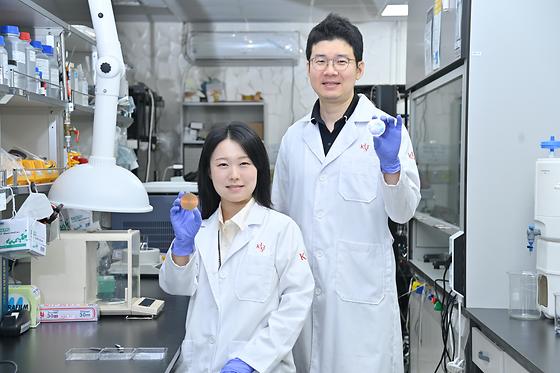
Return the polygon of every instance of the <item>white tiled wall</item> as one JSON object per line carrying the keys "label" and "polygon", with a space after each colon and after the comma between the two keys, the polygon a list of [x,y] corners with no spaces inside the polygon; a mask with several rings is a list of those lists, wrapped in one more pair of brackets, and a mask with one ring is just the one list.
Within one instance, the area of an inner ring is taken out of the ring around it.
{"label": "white tiled wall", "polygon": [[[291,123],[310,110],[316,97],[308,82],[306,69],[305,44],[308,33],[314,25],[307,23],[254,23],[248,24],[228,23],[206,24],[156,23],[129,23],[118,24],[118,30],[125,60],[133,67],[129,75],[129,83],[143,82],[163,96],[166,104],[159,121],[158,134],[161,149],[155,157],[155,166],[161,174],[166,166],[181,160],[180,141],[182,130],[180,119],[183,83],[188,77],[200,83],[212,76],[226,83],[226,100],[239,100],[241,94],[250,94],[261,91],[267,106],[266,133],[265,142],[273,159],[282,136]],[[239,31],[298,31],[300,35],[301,57],[297,66],[203,67],[190,65],[184,56],[182,42],[187,29],[196,30]],[[357,84],[405,84],[405,74],[406,24],[401,22],[371,22],[358,25],[364,37],[364,58],[367,72]]]}

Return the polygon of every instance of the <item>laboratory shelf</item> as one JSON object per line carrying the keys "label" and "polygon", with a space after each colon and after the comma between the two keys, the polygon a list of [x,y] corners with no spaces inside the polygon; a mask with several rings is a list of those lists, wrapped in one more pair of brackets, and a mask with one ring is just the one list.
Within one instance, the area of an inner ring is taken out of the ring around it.
{"label": "laboratory shelf", "polygon": [[186,145],[194,145],[194,146],[198,145],[202,145],[204,144],[204,140],[197,140],[193,141],[183,141],[183,144]]}
{"label": "laboratory shelf", "polygon": [[[443,288],[442,284],[444,283],[443,281],[438,281],[443,279],[444,269],[434,269],[434,268],[431,262],[424,262],[421,260],[411,259],[413,260],[409,260],[409,264],[413,267],[413,271],[418,274],[432,285],[442,290]],[[445,282],[445,288],[446,293],[451,291],[451,290],[447,282]]]}
{"label": "laboratory shelf", "polygon": [[457,226],[447,222],[441,219],[436,218],[426,213],[416,212],[413,217],[419,222],[439,230],[450,236],[456,233],[461,231],[461,228]]}
{"label": "laboratory shelf", "polygon": [[69,25],[69,30],[66,37],[65,42],[65,47],[68,52],[70,57],[75,53],[91,53],[92,47],[96,45],[95,39],[85,34],[72,25]]}
{"label": "laboratory shelf", "polygon": [[[90,119],[93,126],[93,119],[95,108],[92,106],[85,106],[77,104],[74,104],[74,110],[71,115],[73,118]],[[133,118],[119,114],[117,114],[117,125],[120,127],[126,128],[130,126],[133,122]]]}
{"label": "laboratory shelf", "polygon": [[4,85],[0,85],[0,109],[9,108],[47,108],[63,110],[66,105],[62,100],[37,94],[18,88],[10,87]]}
{"label": "laboratory shelf", "polygon": [[16,25],[22,28],[51,28],[68,29],[69,25],[65,22],[32,1],[28,0],[0,0],[0,9],[3,9],[0,13],[0,24],[5,24]]}
{"label": "laboratory shelf", "polygon": [[[48,193],[50,189],[53,184],[52,182],[48,183],[38,183],[34,184],[34,187],[32,187],[33,192],[44,193]],[[19,185],[15,186],[10,186],[14,193],[14,195],[24,195],[29,194],[29,189],[28,185]]]}
{"label": "laboratory shelf", "polygon": [[74,112],[72,112],[73,115],[84,116],[93,116],[95,107],[91,106],[87,106],[76,104],[74,104]]}
{"label": "laboratory shelf", "polygon": [[195,107],[217,107],[246,106],[264,106],[264,101],[221,101],[217,102],[184,102],[182,106]]}

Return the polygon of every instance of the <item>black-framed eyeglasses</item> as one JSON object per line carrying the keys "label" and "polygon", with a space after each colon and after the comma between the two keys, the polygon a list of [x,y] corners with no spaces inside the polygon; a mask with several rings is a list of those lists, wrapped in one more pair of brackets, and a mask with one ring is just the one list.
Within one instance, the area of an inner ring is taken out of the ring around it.
{"label": "black-framed eyeglasses", "polygon": [[310,59],[310,63],[314,70],[318,71],[322,71],[326,70],[330,61],[332,61],[333,66],[334,70],[339,71],[343,71],[347,69],[351,61],[355,60],[349,58],[340,56],[330,59],[323,56],[318,56]]}

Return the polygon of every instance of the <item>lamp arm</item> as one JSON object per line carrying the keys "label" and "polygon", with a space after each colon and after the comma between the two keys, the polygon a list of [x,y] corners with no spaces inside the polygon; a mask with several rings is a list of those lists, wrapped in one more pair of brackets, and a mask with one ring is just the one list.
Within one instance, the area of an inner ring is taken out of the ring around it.
{"label": "lamp arm", "polygon": [[124,75],[124,65],[121,47],[118,37],[114,15],[110,0],[88,0],[92,21],[96,36],[96,42],[98,58],[95,68],[96,79],[95,94],[95,103],[93,133],[91,161],[95,164],[97,162],[106,162],[115,163],[114,154],[114,145],[118,98],[121,79]]}

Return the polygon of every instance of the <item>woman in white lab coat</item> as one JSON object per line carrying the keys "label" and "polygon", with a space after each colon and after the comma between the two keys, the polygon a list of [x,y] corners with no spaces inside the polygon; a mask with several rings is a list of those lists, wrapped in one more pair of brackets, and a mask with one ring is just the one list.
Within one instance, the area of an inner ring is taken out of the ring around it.
{"label": "woman in white lab coat", "polygon": [[205,142],[200,159],[198,188],[202,213],[197,209],[190,211],[182,209],[179,205],[180,194],[173,204],[170,214],[175,234],[175,238],[160,271],[160,287],[170,294],[191,296],[186,321],[186,332],[177,373],[247,373],[255,371],[263,373],[281,373],[296,372],[291,350],[301,330],[312,302],[314,282],[307,260],[302,235],[297,225],[289,217],[270,209],[270,176],[268,158],[263,143],[253,130],[242,124],[233,123],[225,127],[212,129]]}

